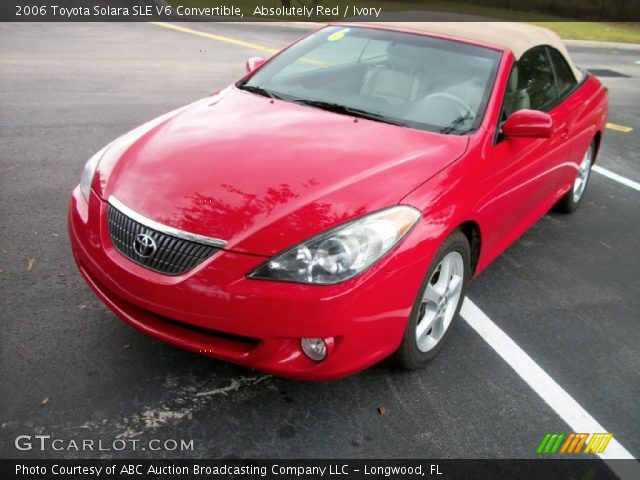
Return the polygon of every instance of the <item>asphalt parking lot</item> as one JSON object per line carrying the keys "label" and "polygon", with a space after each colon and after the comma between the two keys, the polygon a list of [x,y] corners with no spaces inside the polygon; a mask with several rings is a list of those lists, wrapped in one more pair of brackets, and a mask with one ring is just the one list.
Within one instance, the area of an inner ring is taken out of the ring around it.
{"label": "asphalt parking lot", "polygon": [[[66,211],[69,192],[78,182],[84,161],[107,142],[144,121],[221,88],[243,75],[246,58],[269,54],[257,47],[280,48],[303,33],[298,29],[262,25],[184,24],[188,28],[243,42],[232,43],[143,23],[117,24],[48,24],[0,24],[0,317],[0,456],[6,458],[184,457],[215,458],[535,458],[537,445],[545,433],[574,431],[469,324],[461,320],[441,353],[425,371],[403,372],[386,361],[353,377],[330,383],[301,383],[272,377],[176,349],[139,334],[112,315],[82,281],[72,261],[66,233]],[[573,215],[548,214],[478,278],[468,293],[469,298],[635,458],[640,457],[640,255],[640,191],[594,172],[582,207]],[[640,52],[581,48],[572,50],[576,64],[591,69],[606,69],[623,76],[602,76],[610,91],[610,122],[634,129],[626,133],[609,129],[597,165],[640,183]],[[36,433],[64,439],[194,439],[193,451],[96,452],[15,450],[15,435]]]}

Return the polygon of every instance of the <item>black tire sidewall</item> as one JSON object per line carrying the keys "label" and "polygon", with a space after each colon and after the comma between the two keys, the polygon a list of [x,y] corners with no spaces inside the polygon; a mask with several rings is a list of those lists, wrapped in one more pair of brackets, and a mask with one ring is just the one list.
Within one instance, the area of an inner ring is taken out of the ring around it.
{"label": "black tire sidewall", "polygon": [[[464,299],[471,274],[470,263],[470,247],[466,237],[461,231],[455,231],[444,241],[436,253],[422,282],[412,308],[403,337],[402,343],[395,355],[395,360],[402,368],[415,369],[423,367],[436,356],[453,329]],[[435,270],[445,256],[454,251],[459,253],[463,257],[464,276],[461,294],[452,320],[447,330],[437,345],[428,352],[421,352],[418,348],[415,335],[423,295]]]}

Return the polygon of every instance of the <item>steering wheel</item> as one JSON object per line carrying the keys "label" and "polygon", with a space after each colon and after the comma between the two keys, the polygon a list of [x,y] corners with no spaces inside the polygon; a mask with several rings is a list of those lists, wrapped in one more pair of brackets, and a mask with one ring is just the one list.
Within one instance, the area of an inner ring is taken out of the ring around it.
{"label": "steering wheel", "polygon": [[472,109],[465,101],[454,95],[449,93],[443,92],[440,92],[428,95],[422,100],[425,101],[438,98],[449,100],[455,104],[461,117],[465,117],[469,120],[473,120],[475,118],[475,114]]}

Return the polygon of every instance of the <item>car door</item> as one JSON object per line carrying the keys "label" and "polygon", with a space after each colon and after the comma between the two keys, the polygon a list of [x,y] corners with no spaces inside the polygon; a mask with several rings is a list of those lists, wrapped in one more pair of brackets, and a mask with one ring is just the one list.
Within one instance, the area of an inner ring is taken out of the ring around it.
{"label": "car door", "polygon": [[[577,120],[584,110],[586,97],[575,91],[579,85],[571,69],[561,53],[552,47],[546,47],[555,74],[558,98],[550,112],[556,126],[560,131],[566,161],[581,161],[585,148],[580,149],[578,135],[581,129]],[[575,180],[576,169],[568,163],[562,163],[558,170],[559,189],[563,189]]]}
{"label": "car door", "polygon": [[547,46],[540,46],[527,51],[512,69],[504,96],[501,118],[501,124],[513,113],[524,108],[550,113],[554,126],[551,138],[506,138],[499,131],[492,146],[493,170],[493,189],[490,193],[485,213],[492,216],[494,227],[490,233],[489,242],[502,250],[551,207],[552,200],[563,184],[563,165],[568,161],[570,150],[568,139],[569,133],[570,112],[561,107],[562,100],[553,64]]}

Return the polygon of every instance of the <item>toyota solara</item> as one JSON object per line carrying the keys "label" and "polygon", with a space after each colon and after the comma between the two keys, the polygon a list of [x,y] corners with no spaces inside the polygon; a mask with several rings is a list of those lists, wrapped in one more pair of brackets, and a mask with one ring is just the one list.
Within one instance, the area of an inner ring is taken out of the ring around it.
{"label": "toyota solara", "polygon": [[158,339],[195,352],[278,375],[302,379],[332,379],[357,372],[389,356],[409,370],[422,367],[440,351],[459,313],[468,283],[551,208],[571,213],[581,201],[603,136],[608,109],[607,91],[594,76],[574,65],[558,36],[544,29],[517,23],[332,24],[303,37],[270,59],[250,58],[245,77],[227,88],[153,120],[114,140],[89,159],[70,200],[69,229],[73,252],[81,274],[101,300],[128,324]]}

